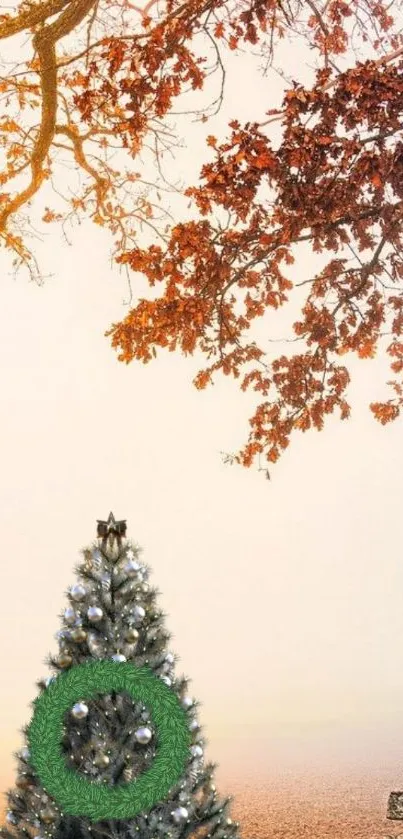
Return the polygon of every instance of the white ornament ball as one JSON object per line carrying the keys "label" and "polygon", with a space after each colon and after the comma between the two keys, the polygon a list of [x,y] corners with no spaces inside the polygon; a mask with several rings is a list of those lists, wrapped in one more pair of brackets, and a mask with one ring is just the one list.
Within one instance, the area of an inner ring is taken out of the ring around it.
{"label": "white ornament ball", "polygon": [[80,601],[84,599],[87,593],[87,592],[84,586],[80,584],[74,584],[70,590],[71,597],[76,601]]}
{"label": "white ornament ball", "polygon": [[171,813],[173,820],[176,824],[180,824],[182,822],[187,820],[189,815],[187,809],[183,807],[178,807]]}
{"label": "white ornament ball", "polygon": [[170,652],[168,652],[165,656],[165,661],[171,664],[174,662],[174,655]]}
{"label": "white ornament ball", "polygon": [[89,711],[88,707],[85,703],[79,702],[73,706],[71,713],[77,719],[83,719],[87,716]]}
{"label": "white ornament ball", "polygon": [[70,625],[74,625],[77,616],[75,610],[71,607],[69,607],[65,609],[64,616],[65,621]]}
{"label": "white ornament ball", "polygon": [[141,727],[135,731],[135,738],[139,744],[148,744],[152,737],[152,731],[147,727]]}
{"label": "white ornament ball", "polygon": [[195,757],[201,757],[203,754],[203,749],[198,745],[194,745],[192,746],[191,746],[190,750],[194,758]]}
{"label": "white ornament ball", "polygon": [[133,608],[132,613],[135,619],[139,621],[143,620],[145,616],[145,609],[142,607],[137,605]]}
{"label": "white ornament ball", "polygon": [[186,709],[190,708],[193,704],[193,700],[191,697],[187,696],[185,696],[182,700],[182,706]]}
{"label": "white ornament ball", "polygon": [[88,609],[87,613],[88,619],[92,621],[93,622],[97,622],[103,619],[103,612],[101,608],[97,606],[90,606]]}
{"label": "white ornament ball", "polygon": [[137,561],[133,559],[130,559],[125,563],[123,571],[130,577],[136,576],[137,574],[140,570],[141,566]]}
{"label": "white ornament ball", "polygon": [[172,680],[167,676],[162,676],[161,679],[169,688],[172,684]]}
{"label": "white ornament ball", "polygon": [[189,725],[189,729],[192,731],[195,731],[200,728],[200,726],[197,720],[196,721],[195,719],[191,721]]}
{"label": "white ornament ball", "polygon": [[116,662],[123,662],[127,661],[126,657],[122,654],[115,654],[112,656],[112,660]]}

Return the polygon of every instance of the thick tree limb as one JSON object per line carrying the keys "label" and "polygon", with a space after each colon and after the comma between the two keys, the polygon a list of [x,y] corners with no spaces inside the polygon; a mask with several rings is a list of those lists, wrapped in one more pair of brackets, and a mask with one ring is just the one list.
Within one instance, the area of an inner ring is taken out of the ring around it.
{"label": "thick tree limb", "polygon": [[[42,29],[34,36],[33,43],[38,55],[40,80],[42,96],[41,121],[31,158],[31,180],[27,187],[15,196],[6,206],[0,216],[0,234],[4,232],[9,217],[28,201],[37,191],[45,177],[43,166],[55,133],[57,106],[57,80],[56,43],[71,32],[86,16],[95,4],[96,0],[73,0],[57,20]],[[47,3],[47,8],[51,8],[51,3]]]}
{"label": "thick tree limb", "polygon": [[25,11],[14,17],[8,17],[0,23],[0,39],[4,39],[44,22],[48,18],[60,12],[71,0],[48,0],[41,5]]}

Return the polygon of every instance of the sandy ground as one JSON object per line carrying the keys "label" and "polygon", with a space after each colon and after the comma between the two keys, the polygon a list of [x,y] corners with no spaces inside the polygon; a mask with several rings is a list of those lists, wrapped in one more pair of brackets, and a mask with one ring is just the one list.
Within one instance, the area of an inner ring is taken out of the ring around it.
{"label": "sandy ground", "polygon": [[231,808],[231,816],[240,823],[243,839],[272,839],[280,837],[284,839],[301,839],[306,836],[315,839],[381,839],[391,836],[403,838],[403,822],[393,822],[385,818],[387,800],[391,789],[396,789],[396,773],[381,772],[376,776],[363,776],[359,773],[347,778],[334,777],[328,774],[307,777],[285,775],[257,783],[249,782],[241,786],[239,782],[225,783],[225,793],[235,795]]}

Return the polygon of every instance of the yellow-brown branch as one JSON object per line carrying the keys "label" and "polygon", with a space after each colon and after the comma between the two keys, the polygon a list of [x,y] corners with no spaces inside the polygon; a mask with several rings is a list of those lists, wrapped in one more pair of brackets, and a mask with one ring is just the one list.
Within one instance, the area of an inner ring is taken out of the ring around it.
{"label": "yellow-brown branch", "polygon": [[[97,0],[73,0],[57,20],[45,27],[34,36],[33,44],[38,56],[40,81],[42,97],[41,121],[31,158],[31,180],[27,187],[10,200],[0,215],[0,234],[4,234],[8,219],[36,193],[45,177],[43,167],[55,133],[57,106],[57,76],[56,43],[72,31],[86,16]],[[56,2],[46,4],[48,11],[56,5]],[[58,0],[60,6],[61,0]]]}

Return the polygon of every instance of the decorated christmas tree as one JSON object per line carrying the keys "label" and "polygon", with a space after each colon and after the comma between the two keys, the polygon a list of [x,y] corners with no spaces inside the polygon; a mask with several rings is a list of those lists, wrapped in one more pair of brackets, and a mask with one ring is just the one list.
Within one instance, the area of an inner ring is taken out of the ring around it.
{"label": "decorated christmas tree", "polygon": [[15,756],[19,764],[15,789],[6,793],[9,809],[1,834],[4,839],[103,839],[107,837],[130,837],[134,839],[183,839],[190,835],[212,839],[231,839],[239,834],[239,825],[227,817],[231,799],[219,800],[213,782],[216,764],[204,762],[205,740],[197,717],[198,703],[188,693],[188,679],[175,674],[176,657],[166,648],[171,636],[164,627],[164,615],[156,603],[158,591],[149,584],[150,569],[140,560],[140,548],[126,539],[126,522],[116,521],[111,513],[107,521],[98,521],[97,541],[83,552],[83,561],[75,568],[79,580],[67,591],[68,605],[61,617],[62,626],[57,635],[60,651],[46,660],[53,673],[44,681],[39,681],[32,720],[23,730],[25,745]]}

